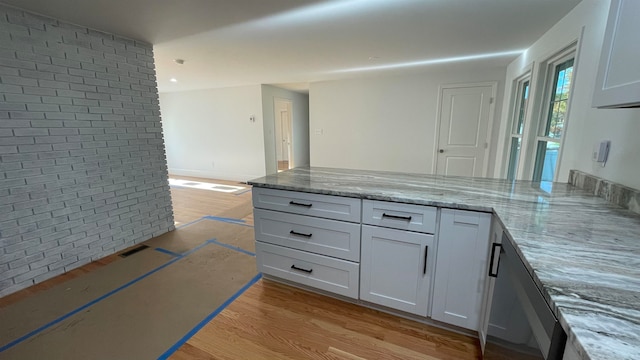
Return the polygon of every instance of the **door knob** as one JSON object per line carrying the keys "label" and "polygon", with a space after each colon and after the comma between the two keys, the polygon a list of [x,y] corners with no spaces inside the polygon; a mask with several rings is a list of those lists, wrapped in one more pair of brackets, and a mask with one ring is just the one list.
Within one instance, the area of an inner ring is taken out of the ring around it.
{"label": "door knob", "polygon": [[444,153],[444,149],[439,149],[439,153]]}

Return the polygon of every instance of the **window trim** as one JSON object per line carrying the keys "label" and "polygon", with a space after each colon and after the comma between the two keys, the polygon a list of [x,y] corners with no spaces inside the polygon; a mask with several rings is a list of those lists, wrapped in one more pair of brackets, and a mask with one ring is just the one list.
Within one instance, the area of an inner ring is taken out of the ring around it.
{"label": "window trim", "polygon": [[[513,170],[513,180],[518,179],[520,164],[522,160],[524,151],[523,150],[524,140],[529,116],[533,85],[531,70],[530,68],[528,71],[514,80],[513,97],[513,103],[510,120],[510,125],[508,130],[506,150],[507,150],[505,176],[508,180],[512,162],[511,154],[513,138],[520,138],[520,149],[517,161]],[[519,117],[519,113],[521,109],[522,91],[523,85],[528,82],[528,97],[524,105],[523,128],[521,134],[517,134],[516,129]]]}
{"label": "window trim", "polygon": [[[531,143],[528,149],[528,155],[530,160],[529,171],[527,175],[533,182],[537,172],[537,152],[539,143],[543,141],[557,143],[559,147],[554,173],[552,181],[556,182],[558,178],[570,116],[570,112],[577,71],[577,43],[574,43],[542,63],[540,67],[544,66],[545,73],[544,78],[542,102],[541,102],[535,126],[531,128],[532,131],[529,136]],[[555,90],[554,86],[557,67],[570,59],[573,59],[572,81],[570,86],[562,135],[559,139],[549,137],[544,134],[549,116],[549,107]]]}

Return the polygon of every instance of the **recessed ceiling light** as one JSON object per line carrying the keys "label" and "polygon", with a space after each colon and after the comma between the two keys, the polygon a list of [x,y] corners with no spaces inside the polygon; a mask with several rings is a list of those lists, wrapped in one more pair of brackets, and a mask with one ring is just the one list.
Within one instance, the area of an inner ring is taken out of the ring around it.
{"label": "recessed ceiling light", "polygon": [[169,81],[175,83],[179,81],[175,78],[171,78]]}
{"label": "recessed ceiling light", "polygon": [[174,62],[179,65],[180,65],[184,64],[185,60],[183,59],[174,59]]}
{"label": "recessed ceiling light", "polygon": [[376,60],[381,58],[377,56],[376,56],[371,56],[367,59],[372,60]]}

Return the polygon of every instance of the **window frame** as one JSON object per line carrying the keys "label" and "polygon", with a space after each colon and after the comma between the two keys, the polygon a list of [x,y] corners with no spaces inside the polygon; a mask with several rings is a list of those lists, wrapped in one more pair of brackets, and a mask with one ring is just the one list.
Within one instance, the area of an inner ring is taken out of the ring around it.
{"label": "window frame", "polygon": [[[529,71],[514,81],[514,93],[513,99],[514,103],[512,109],[507,146],[506,179],[511,180],[518,179],[519,165],[522,160],[523,155],[524,135],[526,131],[527,120],[527,116],[529,112],[529,106],[532,93],[532,80],[531,71]],[[513,159],[512,146],[514,139],[520,139],[520,148],[514,163],[512,164]],[[523,104],[523,90],[525,84],[528,84],[527,97]],[[521,116],[522,111],[522,132],[520,133],[516,130]]]}
{"label": "window frame", "polygon": [[[538,163],[538,147],[541,142],[550,142],[558,144],[558,152],[552,182],[557,181],[564,147],[564,142],[568,128],[570,110],[571,106],[577,71],[577,50],[576,45],[573,45],[551,58],[544,62],[545,72],[543,90],[543,95],[536,127],[531,128],[532,133],[530,134],[531,144],[529,148],[530,165],[529,174],[532,181],[542,181],[536,177],[541,177],[542,173],[543,163]],[[556,74],[556,69],[561,65],[572,59],[573,59],[572,81],[570,85],[562,134],[560,138],[550,137],[545,132],[550,119],[550,107],[555,92]]]}

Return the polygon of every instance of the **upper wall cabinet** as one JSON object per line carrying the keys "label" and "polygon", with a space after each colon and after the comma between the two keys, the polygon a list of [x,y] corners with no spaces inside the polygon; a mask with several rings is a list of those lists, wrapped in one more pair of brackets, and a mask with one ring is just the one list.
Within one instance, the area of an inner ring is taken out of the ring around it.
{"label": "upper wall cabinet", "polygon": [[640,31],[640,0],[612,0],[610,11],[607,24],[594,93],[593,107],[606,108],[640,107],[640,42],[638,38]]}

